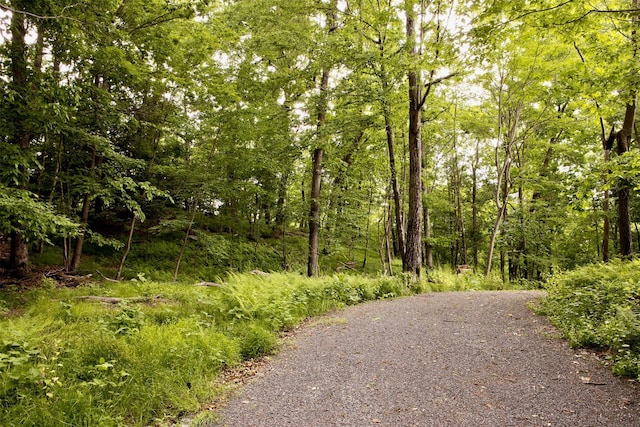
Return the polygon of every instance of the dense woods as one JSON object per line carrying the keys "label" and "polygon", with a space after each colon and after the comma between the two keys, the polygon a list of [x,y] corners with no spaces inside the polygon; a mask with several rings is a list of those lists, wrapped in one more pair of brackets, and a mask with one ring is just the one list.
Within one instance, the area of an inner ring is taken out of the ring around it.
{"label": "dense woods", "polygon": [[539,307],[574,345],[602,349],[617,374],[640,376],[640,261],[631,259],[640,248],[640,156],[636,123],[640,70],[640,0],[100,0],[0,0],[0,425],[177,425],[185,414],[209,409],[226,392],[218,377],[253,369],[254,360],[277,349],[278,334],[326,311],[361,302],[434,291],[545,287],[548,296]]}
{"label": "dense woods", "polygon": [[[553,271],[616,257],[631,258],[638,240],[637,188],[640,171],[635,126],[638,77],[638,3],[634,0],[583,3],[573,1],[263,0],[118,0],[102,2],[55,0],[1,2],[2,45],[0,123],[0,229],[8,274],[26,276],[33,257],[47,250],[69,274],[83,269],[83,252],[109,253],[113,258],[112,278],[127,276],[128,256],[155,238],[175,243],[166,255],[177,280],[185,250],[197,244],[196,262],[209,263],[206,253],[217,255],[226,236],[277,241],[280,262],[267,268],[300,269],[313,276],[322,273],[322,257],[339,251],[350,268],[376,258],[381,272],[392,273],[394,260],[415,277],[435,266],[467,265],[488,275],[497,272],[506,280],[541,279]],[[308,236],[308,252],[287,248],[287,240]]]}

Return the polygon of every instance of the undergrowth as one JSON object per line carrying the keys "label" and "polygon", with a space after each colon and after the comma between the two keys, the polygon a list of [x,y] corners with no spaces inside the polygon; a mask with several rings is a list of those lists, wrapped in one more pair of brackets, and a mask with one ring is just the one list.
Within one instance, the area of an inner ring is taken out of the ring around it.
{"label": "undergrowth", "polygon": [[[213,386],[217,374],[226,367],[233,366],[245,359],[259,357],[277,349],[279,331],[299,324],[303,319],[340,307],[374,299],[395,297],[422,291],[420,286],[410,286],[406,278],[369,278],[362,276],[336,276],[310,280],[297,274],[273,274],[266,276],[232,275],[219,287],[205,287],[183,284],[134,281],[58,289],[46,281],[42,288],[29,291],[4,289],[0,297],[0,426],[81,426],[164,425],[186,413],[198,411],[202,404],[213,399],[221,391]],[[102,301],[94,297],[110,297]]]}
{"label": "undergrowth", "polygon": [[640,378],[640,261],[624,262],[617,261],[606,264],[596,264],[583,267],[573,271],[556,275],[547,284],[548,295],[541,308],[542,313],[548,315],[553,324],[557,326],[573,347],[588,347],[605,350],[616,374]]}

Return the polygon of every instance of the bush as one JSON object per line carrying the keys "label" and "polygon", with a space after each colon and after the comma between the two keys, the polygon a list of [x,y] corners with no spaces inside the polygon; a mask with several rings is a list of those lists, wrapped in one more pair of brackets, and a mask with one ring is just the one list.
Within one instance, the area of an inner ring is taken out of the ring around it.
{"label": "bush", "polygon": [[596,264],[580,268],[574,271],[556,275],[547,284],[548,295],[540,310],[549,316],[552,323],[561,330],[572,346],[589,347],[607,350],[613,365],[613,369],[617,374],[640,377],[640,261],[625,263],[617,261],[609,264]]}

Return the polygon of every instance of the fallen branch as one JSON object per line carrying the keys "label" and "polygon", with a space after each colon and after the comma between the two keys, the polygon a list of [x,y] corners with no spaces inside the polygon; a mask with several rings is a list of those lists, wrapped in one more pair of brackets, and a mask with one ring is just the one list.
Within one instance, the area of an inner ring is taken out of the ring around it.
{"label": "fallen branch", "polygon": [[353,271],[357,271],[356,267],[355,269],[356,264],[354,261],[350,261],[346,263],[342,262],[340,262],[341,265],[336,268],[336,272],[340,272],[345,270],[346,269],[352,270]]}
{"label": "fallen branch", "polygon": [[69,285],[78,286],[94,280],[91,274],[84,276],[82,275],[66,274],[64,269],[55,269],[57,270],[48,271],[43,273],[43,277],[49,278],[53,279],[59,283],[59,284],[68,286]]}
{"label": "fallen branch", "polygon": [[111,304],[116,305],[122,303],[138,303],[161,302],[167,302],[169,301],[164,299],[159,295],[152,297],[144,297],[122,298],[115,297],[93,296],[78,296],[74,299],[80,300],[93,301],[100,302],[106,304]]}
{"label": "fallen branch", "polygon": [[114,305],[127,301],[127,299],[114,297],[110,297],[90,296],[78,296],[74,299],[83,300],[94,301],[103,303],[108,304],[114,304]]}
{"label": "fallen branch", "polygon": [[260,276],[268,276],[271,274],[256,269],[251,271],[250,274]]}
{"label": "fallen branch", "polygon": [[103,273],[96,269],[96,272],[105,280],[111,282],[121,282],[118,280],[112,279],[104,275]]}
{"label": "fallen branch", "polygon": [[198,283],[194,286],[211,287],[222,287],[222,285],[217,283],[204,281],[199,283]]}

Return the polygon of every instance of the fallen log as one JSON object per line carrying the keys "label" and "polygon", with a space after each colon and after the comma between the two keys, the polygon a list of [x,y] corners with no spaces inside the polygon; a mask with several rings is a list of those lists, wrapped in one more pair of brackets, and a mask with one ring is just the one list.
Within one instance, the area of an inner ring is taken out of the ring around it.
{"label": "fallen log", "polygon": [[74,299],[81,300],[100,302],[106,304],[111,304],[116,305],[122,303],[139,303],[162,302],[167,302],[169,301],[164,299],[159,295],[152,297],[144,297],[122,298],[115,297],[95,296],[80,296],[74,297]]}

